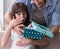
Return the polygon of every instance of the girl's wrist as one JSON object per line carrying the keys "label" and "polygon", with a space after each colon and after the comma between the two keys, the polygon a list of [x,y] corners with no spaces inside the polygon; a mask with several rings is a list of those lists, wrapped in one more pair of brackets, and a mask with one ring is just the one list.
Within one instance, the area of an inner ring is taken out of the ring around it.
{"label": "girl's wrist", "polygon": [[13,26],[11,25],[8,26],[10,27],[8,28],[13,29]]}

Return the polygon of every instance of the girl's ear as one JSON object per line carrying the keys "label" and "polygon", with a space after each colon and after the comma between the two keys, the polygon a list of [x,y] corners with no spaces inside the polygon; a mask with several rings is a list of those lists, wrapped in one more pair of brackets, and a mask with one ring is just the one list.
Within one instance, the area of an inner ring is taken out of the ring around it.
{"label": "girl's ear", "polygon": [[16,19],[15,15],[14,14],[13,18]]}
{"label": "girl's ear", "polygon": [[14,17],[13,15],[13,19],[16,19]]}

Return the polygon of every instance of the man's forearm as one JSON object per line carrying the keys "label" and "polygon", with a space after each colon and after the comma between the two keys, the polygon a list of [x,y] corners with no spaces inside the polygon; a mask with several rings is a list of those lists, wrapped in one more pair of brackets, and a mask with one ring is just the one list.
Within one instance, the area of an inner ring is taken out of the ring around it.
{"label": "man's forearm", "polygon": [[7,11],[5,14],[4,18],[8,26],[8,24],[9,24],[11,20],[11,16],[9,12]]}

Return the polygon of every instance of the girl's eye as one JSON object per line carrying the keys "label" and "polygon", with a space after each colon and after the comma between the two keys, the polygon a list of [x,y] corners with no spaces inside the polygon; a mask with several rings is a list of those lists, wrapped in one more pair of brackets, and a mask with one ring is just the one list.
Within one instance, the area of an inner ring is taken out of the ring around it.
{"label": "girl's eye", "polygon": [[23,15],[26,15],[26,12],[24,12]]}
{"label": "girl's eye", "polygon": [[26,15],[24,12],[23,15]]}
{"label": "girl's eye", "polygon": [[20,13],[17,14],[20,15]]}

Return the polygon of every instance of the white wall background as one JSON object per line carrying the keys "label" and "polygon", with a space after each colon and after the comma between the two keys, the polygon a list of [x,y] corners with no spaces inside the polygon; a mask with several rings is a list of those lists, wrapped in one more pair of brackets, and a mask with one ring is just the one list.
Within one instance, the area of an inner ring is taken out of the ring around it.
{"label": "white wall background", "polygon": [[0,22],[1,20],[3,24],[3,17],[8,8],[10,7],[15,0],[0,0]]}
{"label": "white wall background", "polygon": [[1,28],[1,23],[3,23],[3,0],[0,0],[0,26]]}
{"label": "white wall background", "polygon": [[15,0],[0,0],[0,30],[1,32],[1,27],[3,28],[5,28],[1,26],[4,26],[5,25],[4,22],[4,15],[8,9],[12,4]]}
{"label": "white wall background", "polygon": [[[4,18],[4,15],[6,13],[7,10],[12,4],[15,0],[0,0],[0,21],[2,22],[0,23],[1,26],[1,23],[4,24],[4,19],[3,18]],[[2,48],[1,45],[0,45],[0,49],[10,49],[9,47],[10,47],[10,44],[11,42],[10,41],[6,48]],[[0,31],[0,41],[3,34],[3,33],[2,31]],[[1,29],[1,27],[0,28]],[[1,43],[0,44],[1,44]]]}
{"label": "white wall background", "polygon": [[4,14],[8,9],[11,5],[12,5],[15,0],[4,0]]}
{"label": "white wall background", "polygon": [[[8,10],[10,6],[11,7],[14,1],[15,3],[15,0],[14,0],[3,0],[3,17]],[[4,30],[5,29],[5,25],[4,16],[3,19],[3,23],[2,27],[3,25],[2,29]]]}

